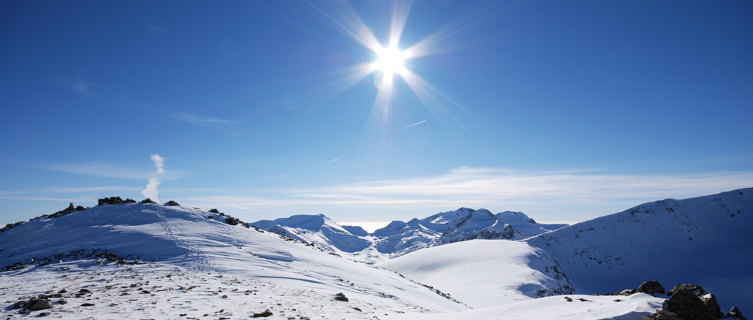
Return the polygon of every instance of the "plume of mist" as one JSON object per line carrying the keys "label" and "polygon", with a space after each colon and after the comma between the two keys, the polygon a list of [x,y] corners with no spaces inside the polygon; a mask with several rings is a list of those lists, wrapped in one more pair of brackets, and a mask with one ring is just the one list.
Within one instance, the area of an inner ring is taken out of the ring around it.
{"label": "plume of mist", "polygon": [[158,203],[159,203],[159,194],[158,187],[160,184],[163,176],[165,172],[164,167],[164,158],[156,154],[151,155],[151,159],[153,162],[156,169],[149,179],[149,181],[144,190],[140,191],[142,195]]}

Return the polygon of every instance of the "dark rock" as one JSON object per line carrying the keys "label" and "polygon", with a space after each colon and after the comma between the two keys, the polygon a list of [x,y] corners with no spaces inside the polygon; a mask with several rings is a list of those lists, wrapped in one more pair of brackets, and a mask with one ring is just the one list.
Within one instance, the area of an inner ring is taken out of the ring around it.
{"label": "dark rock", "polygon": [[31,298],[28,302],[26,307],[30,310],[35,311],[41,310],[48,309],[52,307],[47,299],[43,298]]}
{"label": "dark rock", "polygon": [[98,206],[104,205],[107,204],[112,205],[116,205],[123,204],[124,202],[124,200],[118,196],[117,197],[113,197],[105,198],[98,199]]}
{"label": "dark rock", "polygon": [[83,307],[91,307],[96,305],[93,303],[84,303],[80,305]]}
{"label": "dark rock", "polygon": [[337,293],[335,296],[335,300],[338,301],[348,302],[350,300],[342,293]]}
{"label": "dark rock", "polygon": [[231,217],[227,217],[225,220],[226,223],[230,225],[235,225],[239,224],[240,220],[237,218]]}
{"label": "dark rock", "polygon": [[565,296],[567,297],[564,297],[565,300],[569,302],[572,302],[572,298]]}
{"label": "dark rock", "polygon": [[656,280],[651,280],[643,283],[639,286],[637,291],[649,294],[654,295],[658,293],[660,294],[664,294],[665,290],[661,284]]}
{"label": "dark rock", "polygon": [[149,203],[153,204],[157,202],[155,202],[149,198],[147,198],[143,200],[139,203],[144,204],[151,204]]}
{"label": "dark rock", "polygon": [[180,206],[180,204],[175,201],[171,200],[167,202],[163,205],[168,206]]}
{"label": "dark rock", "polygon": [[80,289],[75,295],[78,298],[83,297],[81,296],[87,295],[92,293],[91,291],[85,288]]}
{"label": "dark rock", "polygon": [[624,289],[620,291],[609,295],[616,295],[629,296],[636,293],[637,291],[634,289]]}
{"label": "dark rock", "polygon": [[713,294],[709,293],[701,297],[701,299],[705,306],[716,315],[717,318],[721,318],[725,316],[724,315],[721,311],[720,307],[716,298]]}
{"label": "dark rock", "polygon": [[735,318],[745,320],[747,320],[747,318],[743,316],[743,315],[739,309],[735,306],[733,306],[729,312],[726,314],[727,318]]}
{"label": "dark rock", "polygon": [[50,315],[50,313],[48,312],[42,312],[38,314],[37,317],[45,317]]}
{"label": "dark rock", "polygon": [[268,317],[273,315],[273,313],[268,309],[263,312],[259,313],[254,313],[253,316],[255,318]]}
{"label": "dark rock", "polygon": [[[670,298],[663,303],[662,311],[669,311],[684,319],[705,320],[710,320],[717,319],[717,314],[704,303],[700,297],[694,293],[699,291],[696,289],[690,289],[686,290],[673,291]],[[656,318],[660,320],[665,318]]]}
{"label": "dark rock", "polygon": [[685,291],[693,293],[695,295],[700,297],[706,293],[700,285],[696,284],[678,284],[673,287],[666,295],[671,296],[680,291]]}

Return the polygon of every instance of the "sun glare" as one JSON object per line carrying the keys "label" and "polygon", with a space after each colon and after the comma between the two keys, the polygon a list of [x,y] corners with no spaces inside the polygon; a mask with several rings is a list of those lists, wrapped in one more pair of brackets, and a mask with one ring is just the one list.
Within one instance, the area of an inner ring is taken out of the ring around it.
{"label": "sun glare", "polygon": [[405,71],[404,61],[407,59],[405,52],[399,50],[396,45],[391,45],[385,48],[378,48],[375,53],[377,54],[377,58],[372,67],[377,71],[382,73],[383,83],[388,84],[392,83],[395,73],[402,75]]}

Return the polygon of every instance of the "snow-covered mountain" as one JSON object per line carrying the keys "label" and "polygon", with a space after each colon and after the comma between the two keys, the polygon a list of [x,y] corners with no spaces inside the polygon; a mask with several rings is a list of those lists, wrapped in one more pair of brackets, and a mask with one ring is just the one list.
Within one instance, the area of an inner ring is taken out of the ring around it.
{"label": "snow-covered mountain", "polygon": [[358,235],[351,233],[350,230],[361,235],[366,232],[359,227],[342,226],[325,216],[321,214],[319,215],[297,215],[286,218],[282,218],[274,220],[263,220],[252,223],[253,226],[303,241],[316,244],[325,249],[332,251],[338,250],[344,252],[354,252],[363,250],[371,245],[371,242],[362,238]]}
{"label": "snow-covered mountain", "polygon": [[[50,316],[72,319],[89,318],[151,318],[174,319],[185,317],[202,318],[204,314],[213,314],[215,318],[247,318],[254,313],[269,309],[279,318],[338,318],[370,318],[396,312],[428,311],[441,312],[464,310],[468,308],[428,288],[391,272],[339,257],[296,241],[286,240],[276,234],[258,231],[213,213],[190,208],[152,204],[120,204],[99,206],[60,217],[35,219],[0,233],[0,271],[0,300],[14,302],[29,296],[58,294],[57,298],[49,298],[53,307]],[[347,303],[335,300],[335,293],[342,293],[349,299]],[[0,312],[9,314],[19,312],[7,305]],[[67,304],[58,303],[58,298],[65,300]]]}
{"label": "snow-covered mountain", "polygon": [[753,310],[753,302],[750,298],[753,286],[753,187],[718,194],[682,200],[669,199],[643,204],[618,213],[598,218],[519,241],[467,241],[417,251],[378,264],[419,281],[424,281],[474,307],[487,307],[494,311],[499,301],[522,301],[537,294],[564,293],[570,289],[582,294],[608,293],[636,287],[647,280],[657,280],[668,288],[680,283],[697,283],[714,294],[726,310],[734,304],[744,310]]}
{"label": "snow-covered mountain", "polygon": [[613,292],[653,278],[670,286],[679,283],[698,283],[714,294],[722,301],[739,306],[745,310],[753,310],[753,299],[750,299],[753,286],[753,187],[706,196],[681,200],[668,199],[639,205],[621,212],[580,223],[532,238],[527,241],[530,245],[544,250],[558,262],[579,292]]}
{"label": "snow-covered mountain", "polygon": [[388,256],[398,256],[421,249],[438,245],[475,239],[522,239],[567,226],[558,224],[554,225],[539,224],[522,213],[506,211],[495,215],[485,209],[460,208],[456,210],[436,214],[423,219],[413,219],[407,222],[394,221],[370,234],[358,227],[340,225],[323,215],[300,215],[273,220],[262,220],[251,224],[259,228],[315,244],[323,248],[340,253],[351,253],[358,257],[367,259],[376,257],[381,260]]}

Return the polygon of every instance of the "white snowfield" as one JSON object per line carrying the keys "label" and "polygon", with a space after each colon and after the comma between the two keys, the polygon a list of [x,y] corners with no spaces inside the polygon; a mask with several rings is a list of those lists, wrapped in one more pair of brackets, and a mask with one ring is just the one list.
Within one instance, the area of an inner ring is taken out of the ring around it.
{"label": "white snowfield", "polygon": [[[697,283],[716,296],[724,312],[735,305],[744,310],[753,310],[753,302],[750,293],[753,288],[753,235],[750,231],[753,226],[753,187],[707,196],[682,200],[664,200],[643,204],[627,210],[560,229],[521,241],[474,240],[423,249],[379,264],[415,280],[430,284],[473,307],[481,307],[485,310],[498,310],[495,306],[504,305],[508,313],[518,309],[514,305],[521,303],[534,305],[552,298],[530,299],[540,289],[556,290],[566,284],[551,272],[555,266],[566,276],[576,293],[587,294],[616,292],[628,288],[637,288],[643,281],[658,280],[667,290],[679,283]],[[650,311],[656,300],[635,298],[632,312]],[[481,310],[473,310],[473,317],[485,315]],[[593,301],[609,301],[602,297],[593,297]],[[566,318],[565,313],[557,313],[556,318]],[[614,304],[614,308],[628,308],[624,305]],[[503,319],[499,314],[490,319]]]}
{"label": "white snowfield", "polygon": [[[536,291],[543,290],[551,294],[551,288],[566,285],[565,280],[558,283],[553,268],[548,268],[549,272],[545,271],[547,266],[555,266],[543,251],[520,241],[480,240],[469,240],[420,250],[379,264],[384,268],[396,271],[422,283],[429,284],[442,291],[449,292],[459,300],[474,308],[487,307],[522,301],[527,301],[536,296]],[[541,270],[534,269],[532,265],[542,266]]]}
{"label": "white snowfield", "polygon": [[[664,299],[639,293],[631,296],[590,296],[635,287],[645,280],[658,280],[668,289],[680,282],[698,283],[717,296],[723,310],[736,303],[744,313],[752,310],[746,293],[753,289],[753,238],[748,231],[753,224],[753,188],[691,199],[659,201],[523,240],[469,240],[419,250],[374,266],[297,242],[284,240],[279,235],[225,223],[224,218],[198,209],[150,204],[103,205],[57,218],[32,220],[0,234],[0,268],[19,262],[26,264],[0,273],[0,316],[13,319],[43,314],[54,319],[247,319],[268,309],[272,319],[638,319],[660,307]],[[64,289],[60,296],[49,298],[52,308],[23,315],[10,305],[38,294],[54,295]],[[125,265],[88,255],[59,256],[79,249],[107,250],[120,256],[135,255],[147,263]],[[349,301],[336,301],[335,294],[343,293]]]}
{"label": "white snowfield", "polygon": [[[57,292],[63,288],[72,293],[84,288],[94,292],[92,296],[64,298],[68,303],[45,310],[50,316],[71,319],[93,318],[100,319],[148,318],[177,319],[183,313],[188,317],[201,318],[205,314],[240,319],[268,309],[278,318],[299,317],[338,319],[365,319],[397,312],[443,312],[465,310],[466,306],[448,299],[423,286],[391,272],[348,260],[299,243],[283,240],[280,236],[209,218],[212,214],[194,209],[147,204],[101,205],[55,219],[42,219],[25,223],[0,235],[0,266],[82,249],[103,249],[123,255],[137,256],[155,263],[122,266],[112,263],[101,266],[92,265],[92,260],[65,261],[44,266],[31,266],[21,270],[0,272],[0,301],[8,306],[24,297]],[[335,294],[341,291],[350,302],[334,301]],[[2,309],[4,317],[17,314],[18,310]],[[94,303],[94,306],[81,307],[86,303]],[[140,288],[151,292],[145,295]]]}

